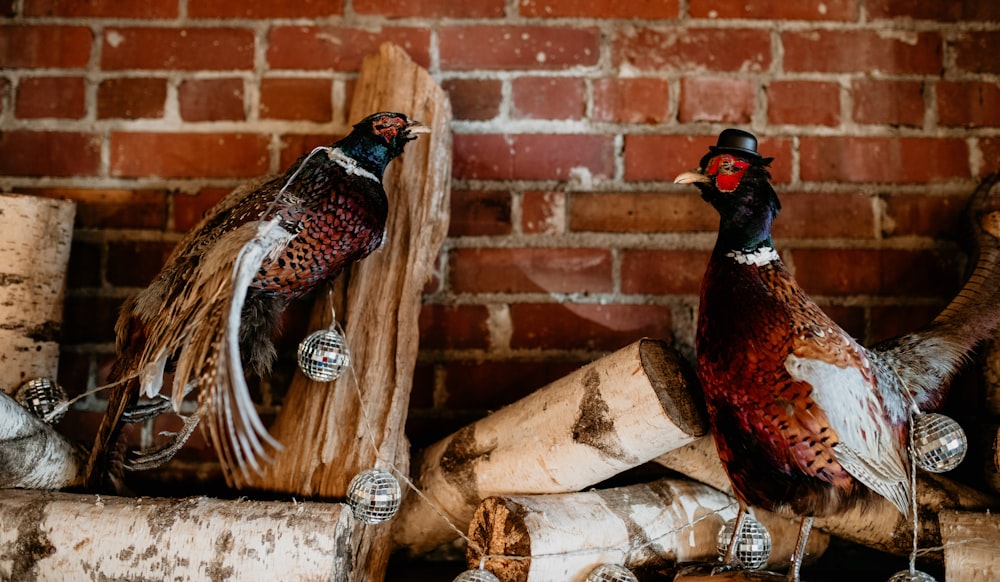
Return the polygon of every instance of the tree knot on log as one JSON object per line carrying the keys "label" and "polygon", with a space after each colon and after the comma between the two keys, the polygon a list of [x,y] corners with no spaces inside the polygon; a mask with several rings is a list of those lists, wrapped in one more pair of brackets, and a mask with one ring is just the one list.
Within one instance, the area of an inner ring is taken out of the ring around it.
{"label": "tree knot on log", "polygon": [[628,464],[637,464],[641,461],[627,452],[618,436],[610,408],[602,396],[600,390],[600,377],[596,369],[592,368],[583,376],[584,392],[579,409],[577,419],[573,426],[572,437],[575,442],[592,447],[607,456]]}

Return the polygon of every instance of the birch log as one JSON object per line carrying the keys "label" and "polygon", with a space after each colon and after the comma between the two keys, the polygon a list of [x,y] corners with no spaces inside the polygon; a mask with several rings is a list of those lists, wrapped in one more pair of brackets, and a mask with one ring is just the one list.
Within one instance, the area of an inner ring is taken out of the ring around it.
{"label": "birch log", "polygon": [[242,582],[284,580],[349,581],[352,565],[350,552],[353,518],[346,506],[336,504],[250,501],[246,500],[227,501],[205,498],[170,499],[113,497],[13,490],[0,495],[0,579],[22,582],[77,580],[238,580]]}
{"label": "birch log", "polygon": [[59,349],[57,341],[61,326],[66,271],[72,238],[75,204],[69,201],[15,194],[0,194],[0,347],[0,389],[10,394],[24,381],[40,377],[56,379]]}
{"label": "birch log", "polygon": [[939,516],[945,564],[945,582],[994,582],[1000,579],[1000,515],[993,513],[981,513],[950,511],[943,511]]}
{"label": "birch log", "polygon": [[395,543],[416,555],[458,537],[439,512],[458,528],[466,529],[481,498],[498,495],[575,492],[645,462],[663,452],[682,445],[705,433],[706,425],[690,388],[694,383],[693,372],[683,358],[661,341],[641,340],[596,361],[428,447],[423,453],[415,483],[426,497],[410,498],[401,510],[394,532]]}
{"label": "birch log", "polygon": [[[864,509],[856,509],[841,515],[816,519],[814,528],[863,545],[898,555],[908,555],[912,548],[912,521],[906,518],[888,501],[881,498]],[[921,548],[940,547],[941,536],[937,518],[939,512],[949,509],[975,511],[1000,508],[1000,501],[994,496],[981,492],[937,474],[919,472],[917,482],[917,503],[920,518],[918,540]],[[727,478],[717,456],[712,457],[707,451],[715,451],[711,435],[707,435],[698,443],[677,449],[656,459],[660,464],[708,484],[730,490]],[[929,559],[938,561],[942,558],[938,552],[927,555]]]}
{"label": "birch log", "polygon": [[[717,535],[724,523],[736,516],[738,506],[733,498],[703,484],[681,479],[661,479],[654,482],[612,489],[549,495],[489,497],[478,506],[469,529],[470,545],[467,553],[469,568],[475,568],[485,554],[485,567],[506,582],[583,581],[596,566],[603,563],[621,563],[633,571],[663,572],[673,569],[681,562],[714,561],[718,558]],[[769,515],[757,515],[772,536],[772,552],[766,568],[787,566],[797,538],[799,524]],[[829,536],[820,533],[810,537],[807,553],[809,560],[818,558],[828,546]]]}
{"label": "birch log", "polygon": [[[343,498],[350,480],[361,471],[377,465],[407,474],[409,461],[404,428],[419,340],[418,320],[422,289],[432,275],[437,255],[448,228],[451,158],[450,102],[442,89],[396,45],[384,44],[377,54],[365,58],[356,84],[350,119],[359,119],[375,111],[399,111],[430,126],[433,133],[410,144],[401,158],[389,164],[384,181],[390,204],[385,246],[350,271],[343,316],[346,320],[346,337],[351,351],[353,371],[343,376],[334,386],[310,381],[300,373],[296,374],[271,432],[286,448],[251,486],[276,492],[312,497]],[[359,580],[382,580],[390,551],[389,525],[363,526],[353,559],[362,569]]]}
{"label": "birch log", "polygon": [[4,392],[0,390],[0,489],[19,488],[42,489],[58,489],[82,484],[82,469],[86,459],[81,449],[68,441],[51,426],[26,410]]}

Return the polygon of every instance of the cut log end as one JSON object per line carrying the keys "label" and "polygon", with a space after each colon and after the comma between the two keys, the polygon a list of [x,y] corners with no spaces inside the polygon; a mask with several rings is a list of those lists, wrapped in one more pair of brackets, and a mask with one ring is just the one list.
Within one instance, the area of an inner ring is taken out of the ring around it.
{"label": "cut log end", "polygon": [[487,555],[483,566],[504,581],[520,581],[527,580],[530,569],[531,541],[524,523],[524,508],[519,504],[510,502],[502,497],[491,497],[482,501],[477,510],[470,526],[470,543],[467,552],[468,564],[478,564]]}
{"label": "cut log end", "polygon": [[642,339],[639,346],[640,361],[647,376],[659,397],[664,410],[678,428],[692,437],[699,437],[708,433],[703,400],[695,371],[679,352],[672,349],[663,341],[648,339]]}

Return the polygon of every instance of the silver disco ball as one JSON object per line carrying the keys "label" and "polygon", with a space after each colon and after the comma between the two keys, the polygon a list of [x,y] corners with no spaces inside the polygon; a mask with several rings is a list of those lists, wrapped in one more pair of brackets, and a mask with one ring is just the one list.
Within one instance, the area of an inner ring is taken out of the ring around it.
{"label": "silver disco ball", "polygon": [[454,578],[453,582],[500,582],[499,578],[489,571],[484,569],[476,569],[472,570],[466,570]]}
{"label": "silver disco ball", "polygon": [[935,578],[925,573],[918,570],[905,570],[896,573],[889,578],[888,582],[936,582]]}
{"label": "silver disco ball", "polygon": [[353,478],[348,486],[347,495],[347,502],[356,518],[368,524],[376,524],[392,518],[396,513],[401,503],[402,493],[399,483],[395,477],[387,471],[375,468],[363,471]]}
{"label": "silver disco ball", "polygon": [[915,461],[920,468],[933,473],[941,473],[949,471],[958,466],[964,458],[968,449],[967,437],[959,424],[948,416],[933,413],[915,415],[912,429]]}
{"label": "silver disco ball", "polygon": [[46,418],[58,405],[68,400],[65,390],[51,379],[45,378],[36,378],[26,382],[19,387],[14,396],[15,400],[23,407],[49,424],[55,424],[65,415],[65,409],[51,418]]}
{"label": "silver disco ball", "polygon": [[587,575],[586,582],[638,582],[637,577],[628,569],[621,565],[607,563],[609,564],[602,564],[598,566]]}
{"label": "silver disco ball", "polygon": [[[760,569],[767,561],[771,553],[772,545],[770,534],[762,524],[750,515],[746,515],[741,530],[741,536],[736,548],[735,556],[745,568],[752,570]],[[725,555],[734,532],[736,517],[725,523],[718,534],[717,541],[718,550],[721,557]]]}
{"label": "silver disco ball", "polygon": [[328,382],[338,379],[350,365],[350,354],[344,337],[334,329],[323,329],[312,333],[299,344],[297,355],[299,367],[308,378],[321,382]]}

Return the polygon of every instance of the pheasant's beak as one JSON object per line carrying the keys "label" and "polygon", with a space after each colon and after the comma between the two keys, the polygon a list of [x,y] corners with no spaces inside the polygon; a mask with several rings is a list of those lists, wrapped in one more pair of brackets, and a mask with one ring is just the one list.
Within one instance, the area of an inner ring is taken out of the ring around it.
{"label": "pheasant's beak", "polygon": [[695,170],[696,171],[690,171],[684,172],[676,177],[674,180],[674,184],[710,183],[711,183],[711,179],[707,176],[699,171]]}
{"label": "pheasant's beak", "polygon": [[410,120],[406,127],[407,134],[427,134],[432,132],[430,127],[418,121],[414,120]]}

